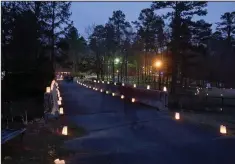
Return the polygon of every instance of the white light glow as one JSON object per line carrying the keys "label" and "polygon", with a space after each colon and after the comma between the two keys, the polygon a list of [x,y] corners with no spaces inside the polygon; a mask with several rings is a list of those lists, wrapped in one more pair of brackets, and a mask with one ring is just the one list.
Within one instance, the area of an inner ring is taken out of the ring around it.
{"label": "white light glow", "polygon": [[116,82],[114,82],[114,85],[116,85]]}
{"label": "white light glow", "polygon": [[62,101],[62,97],[59,97],[59,100]]}
{"label": "white light glow", "polygon": [[115,93],[112,93],[112,96],[115,96]]}
{"label": "white light glow", "polygon": [[124,99],[124,95],[121,95],[121,99]]}
{"label": "white light glow", "polygon": [[150,89],[150,85],[147,85],[147,89],[149,90]]}
{"label": "white light glow", "polygon": [[110,84],[109,80],[107,83],[108,84]]}
{"label": "white light glow", "polygon": [[68,127],[66,126],[64,126],[62,130],[62,135],[68,135]]}
{"label": "white light glow", "polygon": [[106,91],[106,94],[109,94],[109,91]]}
{"label": "white light glow", "polygon": [[165,92],[167,92],[167,89],[164,85],[163,90]]}
{"label": "white light glow", "polygon": [[124,82],[123,84],[122,82],[122,86],[125,86]]}
{"label": "white light glow", "polygon": [[176,112],[175,115],[175,119],[178,120],[180,119],[180,113]]}
{"label": "white light glow", "polygon": [[134,103],[135,102],[135,98],[133,98],[130,100]]}
{"label": "white light glow", "polygon": [[57,101],[59,106],[60,105],[62,104],[60,100]]}
{"label": "white light glow", "polygon": [[100,88],[100,92],[103,92],[102,88],[101,90]]}
{"label": "white light glow", "polygon": [[133,87],[136,88],[136,84],[134,84]]}
{"label": "white light glow", "polygon": [[59,112],[60,114],[64,114],[63,109],[64,108],[60,107]]}
{"label": "white light glow", "polygon": [[50,87],[46,87],[46,93],[50,93],[51,90]]}

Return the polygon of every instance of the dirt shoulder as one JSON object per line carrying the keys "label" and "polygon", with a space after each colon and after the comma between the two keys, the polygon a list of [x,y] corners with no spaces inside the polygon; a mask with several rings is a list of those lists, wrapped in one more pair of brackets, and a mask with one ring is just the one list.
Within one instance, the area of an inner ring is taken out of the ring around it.
{"label": "dirt shoulder", "polygon": [[[45,125],[45,121],[43,119],[37,122],[29,124],[27,127],[27,130],[25,134],[22,143],[18,137],[8,143],[2,145],[2,163],[5,164],[53,164],[55,159],[57,158],[66,160],[76,152],[65,150],[62,146],[64,141],[77,137],[85,135],[85,131],[83,128],[79,127],[72,123],[67,121],[66,116],[62,116],[58,119],[49,120]],[[68,126],[68,135],[63,137],[62,133],[61,135],[63,126]]]}

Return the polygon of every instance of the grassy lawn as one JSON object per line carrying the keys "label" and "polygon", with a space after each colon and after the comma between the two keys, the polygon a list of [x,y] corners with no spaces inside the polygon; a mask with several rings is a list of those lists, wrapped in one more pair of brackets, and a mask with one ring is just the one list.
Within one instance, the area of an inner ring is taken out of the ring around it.
{"label": "grassy lawn", "polygon": [[[53,164],[55,159],[60,158],[58,159],[63,159],[66,161],[69,157],[75,153],[67,150],[62,147],[64,142],[69,139],[81,136],[85,134],[85,130],[73,124],[66,121],[65,116],[63,116],[57,120],[52,120],[45,124],[44,124],[43,120],[32,124],[28,125],[27,130],[22,143],[16,138],[12,141],[2,146],[2,163],[5,164],[45,164]],[[64,125],[68,125],[68,136],[61,135],[62,129]]]}

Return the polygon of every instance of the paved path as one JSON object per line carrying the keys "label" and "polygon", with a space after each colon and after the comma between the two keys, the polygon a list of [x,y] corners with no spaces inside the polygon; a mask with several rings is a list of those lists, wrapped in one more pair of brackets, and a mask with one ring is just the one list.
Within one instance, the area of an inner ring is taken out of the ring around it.
{"label": "paved path", "polygon": [[235,164],[235,138],[221,137],[217,132],[211,131],[207,131],[204,129],[182,121],[176,121],[166,113],[158,111],[142,105],[126,102],[118,97],[114,97],[86,88],[75,83],[69,83],[61,82],[60,88],[64,102],[65,113],[69,115],[69,119],[79,125],[84,127],[89,132],[86,136],[74,139],[66,142],[65,146],[79,152],[89,152],[89,153],[77,155],[71,162],[73,164],[79,163],[80,164],[138,164],[155,164],[159,163],[170,164],[207,164],[211,163],[216,164]]}

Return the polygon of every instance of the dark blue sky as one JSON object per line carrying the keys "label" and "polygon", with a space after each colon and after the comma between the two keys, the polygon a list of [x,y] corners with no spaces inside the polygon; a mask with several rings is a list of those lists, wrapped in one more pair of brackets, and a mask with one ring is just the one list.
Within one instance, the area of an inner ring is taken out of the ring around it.
{"label": "dark blue sky", "polygon": [[[72,7],[71,5],[72,13],[72,18],[71,18],[74,22],[75,27],[77,28],[80,34],[86,37],[86,35],[85,28],[90,25],[94,23],[97,24],[105,24],[108,20],[109,17],[111,17],[114,10],[121,10],[125,13],[127,21],[132,21],[137,20],[139,14],[142,9],[150,7],[151,3],[152,2],[72,2]],[[212,23],[218,22],[220,18],[220,15],[224,13],[224,12],[228,12],[235,11],[235,2],[209,2],[207,7],[208,11],[208,14],[204,18],[207,22]],[[158,13],[160,15],[167,11],[162,11]],[[215,25],[213,25],[213,29],[215,29]]]}

